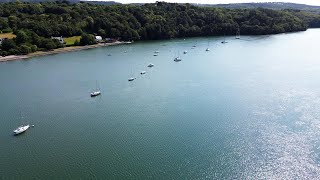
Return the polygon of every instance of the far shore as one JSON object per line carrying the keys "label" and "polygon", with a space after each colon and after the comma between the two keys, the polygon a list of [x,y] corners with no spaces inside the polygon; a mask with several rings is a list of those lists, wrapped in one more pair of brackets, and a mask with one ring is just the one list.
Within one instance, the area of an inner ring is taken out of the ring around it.
{"label": "far shore", "polygon": [[0,62],[3,62],[15,60],[21,60],[39,56],[42,56],[56,54],[60,53],[76,51],[88,49],[92,49],[94,48],[108,46],[124,44],[130,43],[131,42],[127,42],[115,41],[117,42],[109,43],[100,43],[92,45],[80,46],[74,46],[61,48],[55,49],[51,51],[39,51],[25,55],[11,55],[3,57],[0,57]]}

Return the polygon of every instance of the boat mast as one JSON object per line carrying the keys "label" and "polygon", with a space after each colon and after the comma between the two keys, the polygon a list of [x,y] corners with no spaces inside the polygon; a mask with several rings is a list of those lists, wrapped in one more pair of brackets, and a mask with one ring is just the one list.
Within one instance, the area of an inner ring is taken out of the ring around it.
{"label": "boat mast", "polygon": [[238,29],[236,33],[236,39],[240,39],[240,28],[238,26]]}

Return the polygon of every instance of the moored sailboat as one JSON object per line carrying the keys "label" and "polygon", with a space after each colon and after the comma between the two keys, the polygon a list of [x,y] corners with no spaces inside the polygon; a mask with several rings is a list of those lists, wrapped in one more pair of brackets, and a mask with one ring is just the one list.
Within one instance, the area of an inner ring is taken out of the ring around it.
{"label": "moored sailboat", "polygon": [[90,96],[93,97],[97,96],[101,94],[100,88],[98,88],[97,81],[96,82],[96,90],[90,93]]}
{"label": "moored sailboat", "polygon": [[240,39],[240,29],[238,27],[238,30],[236,34],[236,38],[235,36],[236,39]]}
{"label": "moored sailboat", "polygon": [[18,128],[13,131],[14,135],[18,135],[24,132],[28,129],[29,129],[30,125],[29,124],[27,125],[22,125],[18,127]]}

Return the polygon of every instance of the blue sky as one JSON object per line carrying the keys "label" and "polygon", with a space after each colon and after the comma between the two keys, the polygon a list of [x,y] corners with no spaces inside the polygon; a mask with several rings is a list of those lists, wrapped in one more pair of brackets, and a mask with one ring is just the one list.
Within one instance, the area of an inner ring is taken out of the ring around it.
{"label": "blue sky", "polygon": [[[304,4],[315,5],[319,5],[320,7],[320,0],[164,0],[167,2],[174,2],[183,3],[187,2],[190,3],[194,3],[213,4],[219,4],[224,3],[222,4],[230,3],[234,3],[253,2],[290,2]],[[124,3],[138,3],[136,2],[142,3],[140,2],[149,3],[157,1],[155,0],[115,0],[113,1]]]}

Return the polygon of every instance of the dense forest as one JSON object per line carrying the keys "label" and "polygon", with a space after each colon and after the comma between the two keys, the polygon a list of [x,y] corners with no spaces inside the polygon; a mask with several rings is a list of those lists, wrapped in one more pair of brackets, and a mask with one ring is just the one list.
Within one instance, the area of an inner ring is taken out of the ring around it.
{"label": "dense forest", "polygon": [[[316,13],[320,13],[320,6],[315,6],[303,4],[290,3],[280,2],[259,2],[257,3],[240,3],[222,4],[218,4],[214,5],[204,4],[201,6],[207,6],[220,7],[232,9],[238,9],[243,8],[248,9],[257,8],[261,8],[277,10],[292,9],[306,11]],[[300,2],[303,3],[303,1]]]}
{"label": "dense forest", "polygon": [[276,34],[286,32],[303,31],[307,29],[311,22],[315,23],[319,22],[319,15],[312,15],[300,13],[300,11],[286,10],[275,10],[258,8],[256,9],[232,9],[213,7],[204,7],[194,6],[190,4],[182,4],[158,2],[153,4],[137,5],[104,5],[84,3],[70,3],[66,1],[32,3],[18,2],[0,4],[0,32],[5,33],[11,32],[17,36],[12,39],[7,39],[2,42],[0,55],[19,54],[25,54],[39,50],[48,50],[63,47],[58,40],[51,39],[52,36],[61,36],[66,37],[81,36],[81,40],[74,45],[86,45],[96,43],[94,39],[94,35],[99,35],[104,38],[108,37],[124,40],[142,40],[165,39],[181,37],[228,35],[234,35],[240,29],[241,34],[250,35]]}

